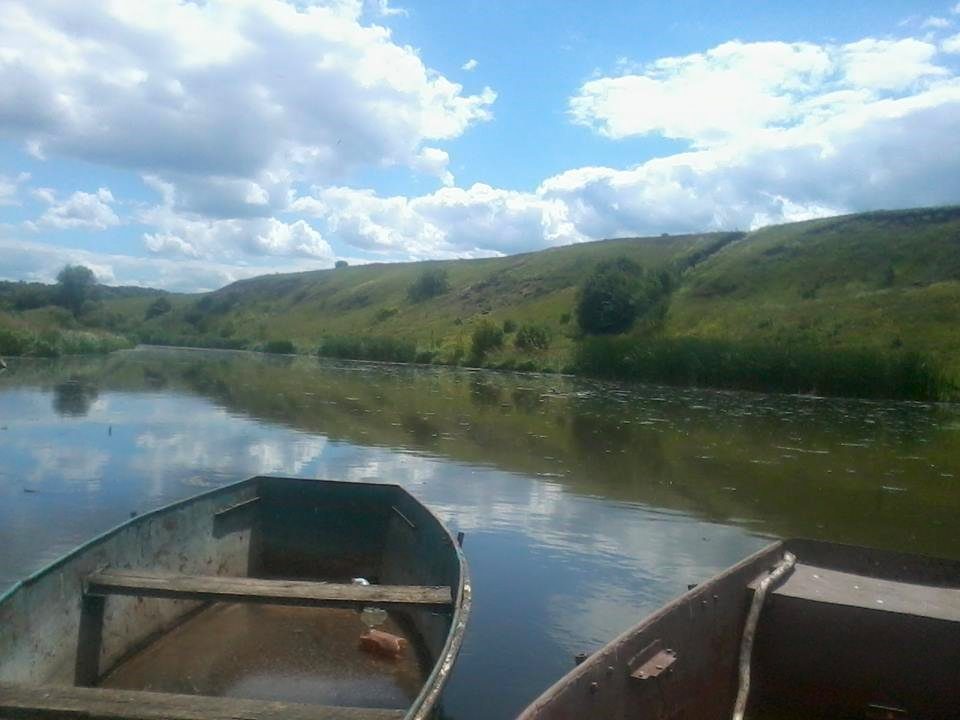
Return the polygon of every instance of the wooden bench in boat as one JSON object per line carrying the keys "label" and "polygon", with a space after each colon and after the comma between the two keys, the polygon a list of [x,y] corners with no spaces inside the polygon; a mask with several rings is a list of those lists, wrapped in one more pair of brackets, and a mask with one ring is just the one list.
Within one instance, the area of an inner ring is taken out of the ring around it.
{"label": "wooden bench in boat", "polygon": [[[781,584],[769,593],[773,596],[796,600],[908,615],[953,622],[960,621],[960,587],[940,587],[866,576],[799,563]],[[750,584],[750,590],[754,588],[759,579]]]}
{"label": "wooden bench in boat", "polygon": [[379,720],[400,720],[406,715],[405,709],[391,709],[339,707],[231,698],[61,686],[0,685],[0,719],[5,720],[49,720],[64,718],[81,718],[85,720]]}
{"label": "wooden bench in boat", "polygon": [[449,609],[452,604],[452,596],[450,587],[439,586],[364,585],[212,576],[145,574],[147,573],[128,572],[102,572],[88,576],[85,583],[85,595],[93,596],[119,595],[187,600],[264,603],[303,606],[352,607],[368,605],[398,607],[433,607],[439,609]]}

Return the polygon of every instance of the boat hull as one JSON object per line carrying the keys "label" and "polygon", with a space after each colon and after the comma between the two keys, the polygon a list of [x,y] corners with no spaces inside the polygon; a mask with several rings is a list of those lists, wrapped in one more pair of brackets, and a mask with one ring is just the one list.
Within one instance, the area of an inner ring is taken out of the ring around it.
{"label": "boat hull", "polygon": [[[257,476],[139,516],[98,537],[13,587],[0,600],[0,683],[9,686],[93,686],[174,629],[225,601],[363,608],[351,579],[362,576],[372,584],[371,606],[382,604],[409,633],[423,669],[422,687],[405,710],[409,719],[429,717],[461,645],[470,606],[470,585],[463,554],[445,527],[432,513],[398,486]],[[240,579],[241,589],[205,588],[212,579]],[[159,576],[172,590],[164,594],[137,575]],[[251,586],[252,579],[264,580],[245,596],[223,595]],[[444,602],[428,595],[449,588]],[[313,587],[322,591],[315,597],[302,595]],[[380,591],[399,586],[398,597]],[[118,583],[110,572],[128,579]]]}
{"label": "boat hull", "polygon": [[[536,700],[520,715],[521,720],[574,720],[580,718],[686,718],[707,720],[731,717],[739,684],[739,651],[755,586],[789,550],[799,558],[796,572],[766,598],[757,630],[748,717],[906,717],[960,717],[960,563],[805,540],[774,543],[677,599],[590,656]],[[901,606],[886,599],[901,595]]]}

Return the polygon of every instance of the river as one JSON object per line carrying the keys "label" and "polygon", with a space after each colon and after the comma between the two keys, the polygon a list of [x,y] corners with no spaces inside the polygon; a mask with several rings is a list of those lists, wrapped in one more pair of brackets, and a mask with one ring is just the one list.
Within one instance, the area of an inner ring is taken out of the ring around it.
{"label": "river", "polygon": [[603,383],[560,377],[334,362],[241,353],[144,348],[100,357],[12,361],[0,378],[0,590],[77,545],[137,513],[258,473],[400,483],[435,511],[454,532],[462,531],[475,589],[475,606],[463,652],[444,696],[445,716],[456,720],[508,719],[573,665],[574,654],[592,651],[657,607],[778,536],[805,536],[960,558],[960,406],[761,395]]}

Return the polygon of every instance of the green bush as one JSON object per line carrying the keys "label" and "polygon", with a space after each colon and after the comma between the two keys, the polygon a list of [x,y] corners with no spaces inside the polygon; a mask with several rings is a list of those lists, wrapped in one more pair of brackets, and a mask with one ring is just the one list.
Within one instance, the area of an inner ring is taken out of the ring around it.
{"label": "green bush", "polygon": [[416,345],[413,341],[385,336],[329,336],[324,338],[318,350],[319,356],[346,359],[367,360],[389,362],[415,362],[417,355]]}
{"label": "green bush", "polygon": [[286,339],[274,339],[266,342],[263,347],[263,352],[274,354],[294,354],[296,350],[293,342]]}
{"label": "green bush", "polygon": [[628,258],[622,257],[600,263],[584,283],[579,292],[576,308],[578,323],[583,332],[596,335],[621,333],[630,329],[638,317],[645,316],[652,322],[656,322],[666,309],[665,301],[676,285],[677,279],[671,271],[663,270],[656,272],[645,270]]}
{"label": "green bush", "polygon": [[17,356],[28,354],[29,349],[33,346],[34,338],[31,334],[25,331],[18,330],[11,328],[0,327],[0,355]]}
{"label": "green bush", "polygon": [[50,358],[59,357],[61,353],[59,347],[53,342],[47,339],[41,338],[37,338],[34,343],[29,354],[38,357]]}
{"label": "green bush", "polygon": [[487,353],[495,349],[501,348],[503,344],[503,333],[502,329],[489,320],[483,319],[474,329],[471,338],[471,360],[477,363],[482,362]]}
{"label": "green bush", "polygon": [[824,348],[798,343],[760,344],[686,338],[652,340],[634,337],[595,337],[582,340],[577,349],[573,363],[577,372],[588,375],[668,384],[741,389],[766,392],[807,393],[836,396],[926,400],[949,399],[958,389],[931,359],[915,353],[861,349]]}
{"label": "green bush", "polygon": [[517,330],[517,324],[514,320],[510,319],[503,320],[502,330],[505,335],[513,333]]}
{"label": "green bush", "polygon": [[399,311],[397,307],[380,308],[375,314],[374,317],[375,322],[382,322],[398,314]]}
{"label": "green bush", "polygon": [[132,346],[132,342],[123,336],[106,333],[98,333],[83,331],[49,329],[40,334],[27,330],[8,327],[0,327],[0,355],[19,356],[56,357],[65,354],[101,354]]}
{"label": "green bush", "polygon": [[625,258],[619,258],[614,260],[601,263],[586,280],[580,290],[576,308],[576,312],[579,326],[584,332],[592,334],[614,334],[624,332],[630,328],[637,316],[638,308],[635,296],[638,278],[643,270],[634,262]]}
{"label": "green bush", "polygon": [[147,308],[145,312],[145,320],[149,320],[167,313],[172,310],[172,306],[169,300],[165,297],[161,296],[152,302]]}
{"label": "green bush", "polygon": [[446,269],[434,267],[425,269],[408,288],[408,297],[413,302],[420,302],[446,293],[449,288],[448,275]]}
{"label": "green bush", "polygon": [[514,344],[516,348],[522,351],[527,351],[542,352],[549,348],[551,341],[551,331],[547,326],[536,324],[525,324],[518,331],[514,340]]}
{"label": "green bush", "polygon": [[432,364],[434,360],[436,353],[433,351],[426,350],[428,351],[418,351],[415,357],[415,362],[421,364]]}

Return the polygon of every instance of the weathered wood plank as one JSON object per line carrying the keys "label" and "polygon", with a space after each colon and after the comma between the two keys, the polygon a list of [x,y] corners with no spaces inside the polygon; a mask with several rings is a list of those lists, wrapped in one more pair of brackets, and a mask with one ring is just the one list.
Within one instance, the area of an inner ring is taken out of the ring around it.
{"label": "weathered wood plank", "polygon": [[361,585],[214,576],[160,575],[135,572],[102,572],[87,577],[85,590],[88,595],[98,596],[119,595],[177,599],[234,602],[251,602],[306,606],[327,606],[354,607],[358,605],[429,606],[448,608],[452,602],[451,589],[444,586]]}
{"label": "weathered wood plank", "polygon": [[101,596],[83,596],[81,602],[81,608],[74,678],[75,684],[79,686],[92,686],[100,677],[100,660],[103,638],[103,625],[105,606],[105,598]]}
{"label": "weathered wood plank", "polygon": [[352,708],[216,697],[61,686],[32,686],[0,684],[0,717],[4,720],[49,720],[67,718],[90,720],[381,720],[399,720],[405,716],[405,709]]}

